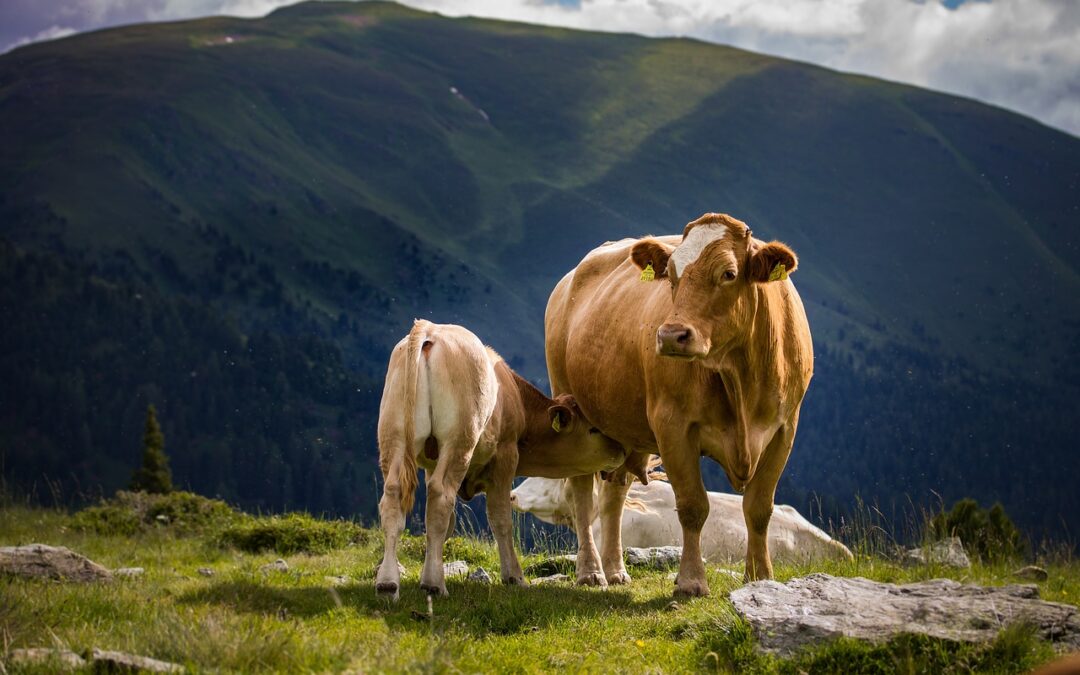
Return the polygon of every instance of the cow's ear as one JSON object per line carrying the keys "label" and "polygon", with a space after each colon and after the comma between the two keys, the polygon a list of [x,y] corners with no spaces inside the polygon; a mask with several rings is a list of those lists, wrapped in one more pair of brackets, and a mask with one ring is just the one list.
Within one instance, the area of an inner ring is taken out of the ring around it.
{"label": "cow's ear", "polygon": [[632,247],[630,256],[632,261],[639,269],[644,270],[651,265],[655,278],[666,278],[668,261],[674,248],[667,245],[653,238],[645,238],[638,242]]}
{"label": "cow's ear", "polygon": [[551,421],[551,428],[558,433],[565,433],[570,431],[574,424],[576,416],[574,410],[576,403],[572,396],[568,395],[561,395],[555,398],[553,405],[548,408],[548,414]]}
{"label": "cow's ear", "polygon": [[750,257],[748,267],[748,276],[751,281],[758,282],[766,282],[786,279],[788,274],[796,270],[798,262],[795,254],[787,245],[774,241],[755,248]]}

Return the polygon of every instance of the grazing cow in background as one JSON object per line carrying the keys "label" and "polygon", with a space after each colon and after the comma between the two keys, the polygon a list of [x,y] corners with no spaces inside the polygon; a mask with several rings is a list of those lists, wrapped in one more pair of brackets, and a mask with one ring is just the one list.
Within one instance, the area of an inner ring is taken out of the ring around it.
{"label": "grazing cow in background", "polygon": [[[686,225],[682,237],[643,238],[607,244],[593,250],[553,289],[545,317],[547,362],[553,393],[573,395],[587,419],[637,457],[658,451],[674,490],[684,546],[675,593],[696,596],[709,594],[700,549],[700,533],[709,513],[709,501],[700,475],[699,458],[704,455],[719,461],[735,491],[743,492],[743,513],[747,528],[746,579],[772,578],[767,536],[776,485],[789,456],[799,418],[799,410],[814,369],[811,336],[801,300],[787,275],[797,268],[796,256],[785,244],[755,240],[746,224],[728,215],[708,213]],[[577,583],[602,585],[629,582],[622,557],[621,516],[628,483],[619,480],[605,482],[599,497],[604,550],[598,553],[589,524],[594,502],[592,477],[572,478],[579,544]]]}
{"label": "grazing cow in background", "polygon": [[[621,524],[622,546],[647,547],[682,545],[682,532],[675,507],[675,496],[670,484],[662,480],[653,480],[646,485],[632,484],[627,494]],[[775,505],[768,529],[769,551],[774,561],[801,563],[817,560],[852,560],[852,555],[848,548],[808,521],[793,506]],[[741,496],[708,491],[710,510],[701,533],[702,554],[708,562],[723,563],[731,562],[745,554],[747,543]],[[532,514],[541,520],[552,524],[573,525],[573,508],[569,480],[528,478],[512,491],[511,502],[515,510]],[[603,549],[602,535],[599,531],[599,512],[594,510],[591,524],[595,541]]]}
{"label": "grazing cow in background", "polygon": [[432,594],[447,595],[442,559],[457,493],[467,500],[481,491],[488,492],[487,513],[499,550],[502,581],[512,584],[526,584],[513,547],[510,496],[514,475],[560,477],[613,469],[625,462],[624,450],[589,425],[569,395],[550,399],[510,369],[500,357],[466,329],[455,325],[437,325],[420,319],[392,352],[380,408],[378,439],[384,487],[379,513],[385,536],[385,552],[376,577],[376,592],[397,597],[400,581],[396,547],[413,503],[419,465],[427,472],[426,553],[420,585]]}

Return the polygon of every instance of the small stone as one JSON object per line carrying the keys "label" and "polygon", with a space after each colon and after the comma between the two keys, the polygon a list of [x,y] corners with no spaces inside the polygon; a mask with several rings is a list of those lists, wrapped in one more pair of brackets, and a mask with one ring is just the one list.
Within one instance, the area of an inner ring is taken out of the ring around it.
{"label": "small stone", "polygon": [[909,549],[904,555],[903,562],[906,566],[912,566],[930,564],[938,564],[958,568],[970,568],[971,564],[959,537],[949,537],[938,542],[922,547]]}
{"label": "small stone", "polygon": [[31,544],[17,547],[0,547],[0,575],[4,573],[27,578],[46,578],[82,582],[111,580],[112,574],[108,569],[89,559],[64,547],[56,547],[40,544]]}
{"label": "small stone", "polygon": [[482,567],[479,567],[468,575],[468,580],[484,584],[492,584],[492,579],[489,573]]}
{"label": "small stone", "polygon": [[[397,564],[400,577],[405,577],[407,571],[405,567],[402,563],[398,562]],[[377,577],[379,573],[381,566],[381,562],[376,565],[374,572],[374,576]]]}
{"label": "small stone", "polygon": [[1013,572],[1012,575],[1017,578],[1025,580],[1038,581],[1046,581],[1048,578],[1048,574],[1046,570],[1040,567],[1033,565],[1028,565]]}
{"label": "small stone", "polygon": [[266,572],[272,572],[276,571],[281,572],[289,571],[289,564],[283,559],[278,559],[275,561],[261,566],[261,571]]}
{"label": "small stone", "polygon": [[95,671],[101,670],[100,665],[110,672],[142,672],[165,673],[184,673],[184,668],[180,665],[147,657],[112,651],[105,651],[94,648],[92,652],[92,661],[95,666]]}
{"label": "small stone", "polygon": [[13,649],[7,656],[8,664],[31,665],[55,665],[70,669],[85,667],[86,663],[84,659],[74,652],[67,650],[47,648],[28,648],[24,649]]}
{"label": "small stone", "polygon": [[677,582],[678,574],[677,570],[668,574],[666,578],[670,581],[674,583]]}
{"label": "small stone", "polygon": [[569,582],[572,578],[568,575],[562,573],[536,578],[531,581],[531,585],[539,585]]}
{"label": "small stone", "polygon": [[169,524],[170,520],[168,516],[164,514],[160,514],[156,516],[155,520],[160,523],[165,524]]}
{"label": "small stone", "polygon": [[130,578],[142,576],[145,571],[143,567],[127,567],[113,570],[113,574],[117,576]]}
{"label": "small stone", "polygon": [[647,548],[629,547],[625,548],[625,557],[627,565],[634,566],[644,566],[661,569],[679,566],[682,553],[682,548],[678,546],[649,547]]}
{"label": "small stone", "polygon": [[211,577],[215,575],[215,572],[212,568],[202,567],[197,569],[197,573],[202,576]]}
{"label": "small stone", "polygon": [[347,584],[349,581],[349,577],[342,575],[336,576],[327,576],[323,578],[333,586],[341,586]]}
{"label": "small stone", "polygon": [[717,571],[720,575],[729,577],[739,582],[742,582],[744,578],[743,574],[734,570],[723,568],[718,568]]}
{"label": "small stone", "polygon": [[680,604],[676,601],[672,601],[665,607],[665,611],[671,612],[676,611],[680,609]]}
{"label": "small stone", "polygon": [[469,568],[466,562],[459,560],[443,564],[444,575],[446,578],[450,578],[463,576],[467,576],[469,572]]}
{"label": "small stone", "polygon": [[526,575],[533,576],[540,576],[571,572],[575,571],[577,558],[576,554],[564,554],[550,557],[527,566],[524,571]]}

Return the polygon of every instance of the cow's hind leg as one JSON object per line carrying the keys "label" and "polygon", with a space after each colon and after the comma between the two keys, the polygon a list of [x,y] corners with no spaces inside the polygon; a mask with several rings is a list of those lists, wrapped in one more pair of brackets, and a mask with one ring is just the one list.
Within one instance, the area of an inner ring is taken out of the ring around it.
{"label": "cow's hind leg", "polygon": [[600,492],[601,559],[607,583],[611,585],[627,584],[632,581],[625,567],[621,535],[622,519],[626,496],[634,477],[628,473],[620,472],[622,480],[601,481]]}
{"label": "cow's hind leg", "polygon": [[579,544],[576,565],[577,585],[607,586],[607,582],[593,535],[592,522],[595,513],[594,474],[589,474],[569,478],[573,505],[575,528]]}
{"label": "cow's hind leg", "polygon": [[524,575],[513,544],[512,510],[510,496],[517,459],[517,444],[506,444],[498,448],[495,458],[489,467],[490,471],[486,493],[487,514],[497,545],[500,558],[501,578],[503,583],[513,585],[527,585]]}
{"label": "cow's hind leg", "polygon": [[427,481],[427,502],[425,522],[427,548],[421,578],[421,587],[430,594],[443,596],[447,595],[443,565],[443,551],[456,501],[456,496],[466,472],[479,433],[444,444],[440,442],[440,454],[435,470],[429,474]]}
{"label": "cow's hind leg", "polygon": [[397,553],[397,549],[400,537],[404,529],[406,515],[402,507],[402,488],[396,466],[391,466],[384,474],[384,490],[379,506],[381,523],[384,534],[384,555],[377,572],[375,585],[377,594],[389,596],[396,600],[399,594],[400,576]]}

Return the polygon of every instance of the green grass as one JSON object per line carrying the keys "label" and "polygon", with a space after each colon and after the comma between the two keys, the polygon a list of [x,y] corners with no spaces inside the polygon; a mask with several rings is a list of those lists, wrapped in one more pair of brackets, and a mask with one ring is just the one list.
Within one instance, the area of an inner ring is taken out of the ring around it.
{"label": "green grass", "polygon": [[[989,645],[969,645],[905,636],[878,647],[840,640],[786,660],[757,653],[750,627],[736,615],[726,595],[741,583],[714,565],[708,568],[712,597],[671,603],[673,587],[665,572],[635,569],[632,586],[602,590],[563,585],[517,588],[448,580],[449,598],[434,600],[431,618],[417,580],[424,549],[422,536],[405,536],[400,557],[407,570],[398,604],[375,596],[372,573],[381,556],[381,537],[373,529],[353,545],[323,553],[287,555],[288,572],[264,572],[260,568],[279,554],[249,553],[221,545],[214,534],[182,535],[164,528],[141,530],[132,535],[100,534],[74,529],[71,515],[11,506],[0,511],[0,545],[37,542],[68,546],[109,567],[143,566],[145,576],[92,586],[0,578],[0,634],[9,648],[59,645],[81,653],[94,647],[128,651],[184,664],[196,671],[251,672],[297,671],[432,672],[650,671],[679,672],[1021,672],[1052,657],[1052,650],[1021,627],[1008,629]],[[948,575],[962,581],[992,584],[1011,583],[1007,565],[980,565],[959,573],[933,568],[902,568],[881,558],[864,555],[849,563],[825,563],[812,567],[778,566],[776,577],[781,581],[813,571],[902,582]],[[1047,564],[1050,580],[1039,584],[1043,599],[1074,603],[1080,591],[1080,566],[1070,561]],[[462,559],[498,575],[498,558],[491,542],[458,536],[447,543],[447,560]],[[522,564],[536,563],[542,556],[525,555]],[[200,566],[215,570],[213,577],[196,573]],[[336,576],[346,576],[349,582],[335,586]]]}

